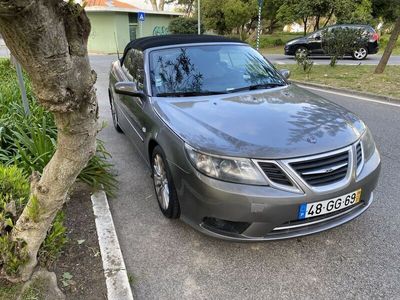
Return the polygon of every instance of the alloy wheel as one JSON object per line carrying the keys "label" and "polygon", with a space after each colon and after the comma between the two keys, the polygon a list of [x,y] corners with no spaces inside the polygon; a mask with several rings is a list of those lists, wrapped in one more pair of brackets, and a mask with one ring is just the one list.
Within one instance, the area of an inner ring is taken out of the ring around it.
{"label": "alloy wheel", "polygon": [[161,207],[165,210],[167,210],[169,206],[170,200],[169,182],[168,181],[167,174],[164,162],[162,158],[159,154],[156,154],[154,158],[153,165],[154,175],[153,177],[157,198]]}
{"label": "alloy wheel", "polygon": [[354,51],[354,56],[357,60],[361,60],[365,58],[367,55],[367,50],[365,48],[361,48],[359,49]]}
{"label": "alloy wheel", "polygon": [[296,51],[296,56],[305,57],[309,54],[308,53],[307,49],[303,47],[299,47]]}

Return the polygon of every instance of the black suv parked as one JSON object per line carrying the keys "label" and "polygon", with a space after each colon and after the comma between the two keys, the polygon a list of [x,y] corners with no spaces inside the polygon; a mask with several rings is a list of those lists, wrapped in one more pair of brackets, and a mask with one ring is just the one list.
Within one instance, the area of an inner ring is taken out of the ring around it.
{"label": "black suv parked", "polygon": [[374,29],[374,28],[368,25],[332,25],[334,26],[329,26],[317,31],[302,37],[294,39],[286,43],[285,48],[285,55],[293,55],[300,54],[322,56],[327,55],[325,54],[322,46],[323,44],[323,40],[324,32],[337,29],[346,28],[362,29],[369,37],[368,42],[364,46],[357,50],[352,53],[347,53],[357,60],[362,60],[366,58],[368,54],[375,54],[379,51],[378,39],[379,41],[379,36]]}

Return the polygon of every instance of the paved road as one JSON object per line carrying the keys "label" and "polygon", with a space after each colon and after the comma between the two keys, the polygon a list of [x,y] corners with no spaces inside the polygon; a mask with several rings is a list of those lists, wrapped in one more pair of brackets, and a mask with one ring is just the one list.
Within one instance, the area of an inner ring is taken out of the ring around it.
{"label": "paved road", "polygon": [[381,150],[383,167],[379,186],[376,191],[376,200],[364,215],[350,223],[329,231],[312,236],[276,242],[252,243],[232,243],[210,238],[199,233],[179,220],[171,221],[164,218],[158,209],[149,172],[126,137],[113,131],[107,101],[107,75],[110,57],[94,56],[91,63],[98,73],[98,91],[101,119],[111,124],[101,132],[100,136],[113,156],[113,161],[120,182],[118,196],[109,201],[128,270],[134,277],[133,288],[136,299],[289,299],[297,298],[312,299],[400,299],[400,203],[399,199],[400,165],[400,108],[377,103],[366,102],[352,98],[325,93],[320,94],[358,113],[370,127]]}
{"label": "paved road", "polygon": [[9,57],[9,50],[5,47],[1,46],[1,43],[0,46],[0,57]]}
{"label": "paved road", "polygon": [[[360,64],[367,65],[376,65],[380,62],[381,55],[369,55],[366,59],[362,61],[358,61],[354,60],[350,57],[347,57],[338,61],[338,64],[345,65],[356,65]],[[268,58],[272,63],[281,64],[295,64],[296,60],[291,56],[287,56],[279,54],[272,54],[264,53],[264,56]],[[329,58],[323,57],[310,57],[316,65],[322,64],[321,65],[325,64],[326,66],[330,62]],[[392,55],[388,63],[390,65],[400,65],[400,56],[396,56]]]}

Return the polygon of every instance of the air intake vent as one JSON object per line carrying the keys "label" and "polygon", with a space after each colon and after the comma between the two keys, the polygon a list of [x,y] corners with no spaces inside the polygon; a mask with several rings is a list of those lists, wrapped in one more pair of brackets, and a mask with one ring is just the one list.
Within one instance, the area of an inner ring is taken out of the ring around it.
{"label": "air intake vent", "polygon": [[267,162],[258,162],[259,165],[269,179],[273,182],[277,184],[288,186],[293,186],[291,182],[279,166],[273,163]]}
{"label": "air intake vent", "polygon": [[329,185],[344,179],[347,173],[349,162],[349,152],[345,151],[340,153],[319,158],[315,159],[296,162],[290,164],[293,169],[311,186],[322,186]]}
{"label": "air intake vent", "polygon": [[362,149],[361,142],[359,142],[356,147],[356,151],[357,163],[357,169],[361,166],[362,162],[363,155],[362,154]]}

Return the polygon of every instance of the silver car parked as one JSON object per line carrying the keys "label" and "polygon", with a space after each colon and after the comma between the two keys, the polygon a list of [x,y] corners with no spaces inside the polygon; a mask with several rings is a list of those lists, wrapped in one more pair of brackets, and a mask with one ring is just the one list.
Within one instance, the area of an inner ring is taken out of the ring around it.
{"label": "silver car parked", "polygon": [[128,44],[122,58],[113,63],[110,75],[109,94],[114,127],[128,136],[151,169],[156,194],[161,211],[168,218],[180,218],[197,229],[211,236],[234,240],[267,240],[288,238],[319,232],[347,222],[360,215],[371,205],[380,170],[380,157],[372,136],[366,125],[353,113],[287,81],[288,71],[279,71],[255,50],[245,43],[216,36],[172,36],[141,38]]}

